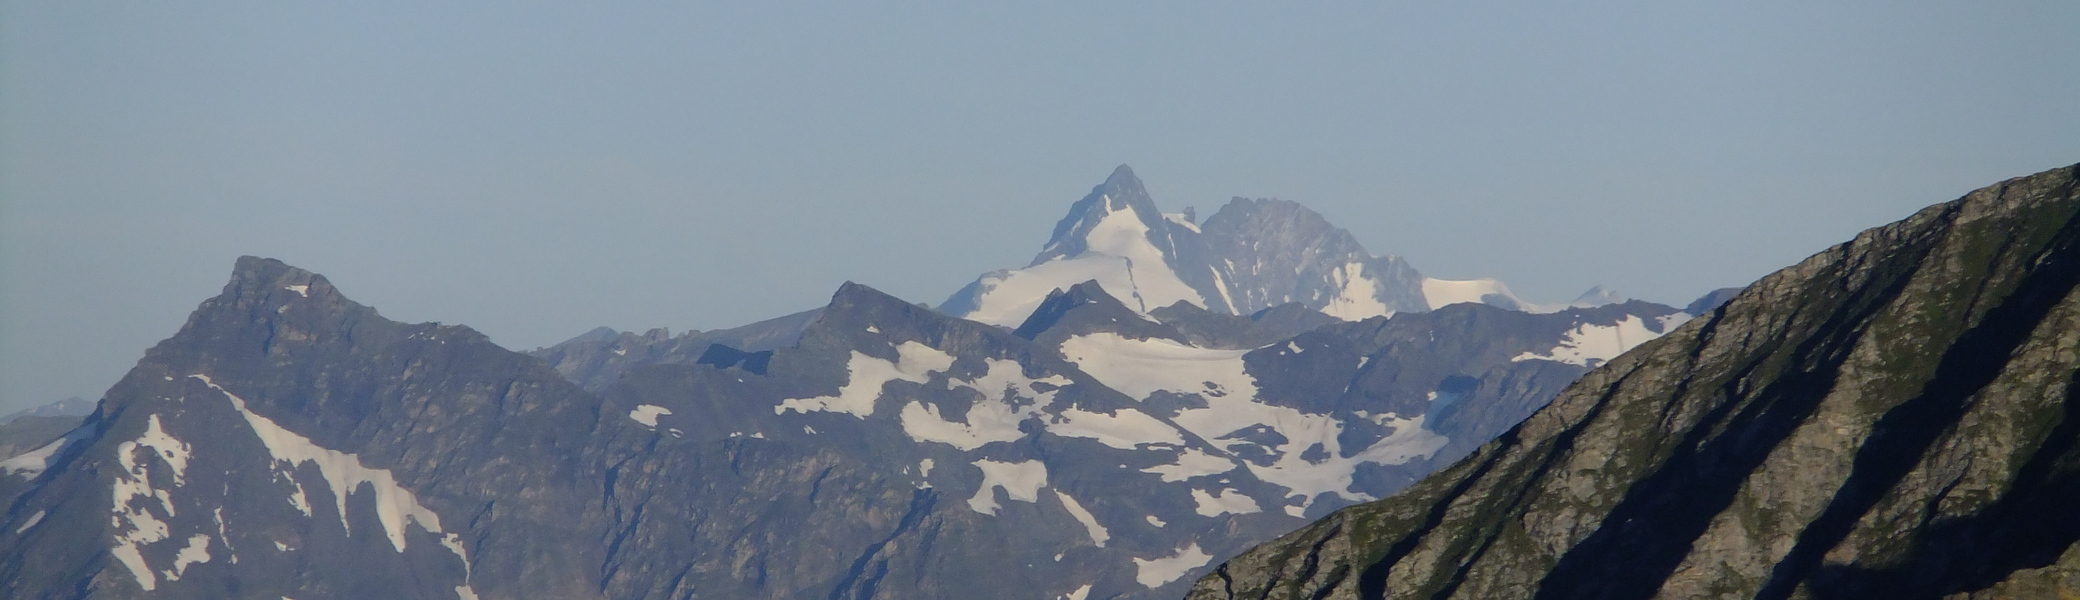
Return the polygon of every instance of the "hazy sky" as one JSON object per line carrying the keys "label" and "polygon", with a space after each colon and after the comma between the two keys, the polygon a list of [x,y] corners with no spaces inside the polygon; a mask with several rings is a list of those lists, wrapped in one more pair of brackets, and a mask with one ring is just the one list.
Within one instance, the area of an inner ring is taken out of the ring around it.
{"label": "hazy sky", "polygon": [[270,256],[325,274],[347,294],[395,319],[470,324],[516,350],[553,343],[601,324],[621,329],[727,327],[820,305],[848,278],[933,305],[984,271],[1025,265],[1072,202],[1122,162],[1133,165],[1166,210],[1195,205],[1203,218],[1233,195],[1295,199],[1353,232],[1374,254],[1398,254],[1432,277],[1499,277],[1531,301],[1564,301],[1599,282],[1643,299],[1680,304],[1711,288],[1743,284],[1847,237],[1983,185],[2080,160],[2080,2],[1323,2],[1319,3],[1099,2],[895,4],[871,3],[55,2],[0,0],[0,413],[74,394],[94,399],[223,283],[239,254]]}

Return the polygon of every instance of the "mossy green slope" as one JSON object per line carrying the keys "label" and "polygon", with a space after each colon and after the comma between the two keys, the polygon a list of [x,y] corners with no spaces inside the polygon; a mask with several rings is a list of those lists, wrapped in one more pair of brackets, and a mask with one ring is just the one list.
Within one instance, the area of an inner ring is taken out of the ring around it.
{"label": "mossy green slope", "polygon": [[1347,509],[1232,560],[1196,585],[1190,598],[1681,598],[2054,597],[2080,590],[2080,385],[2080,203],[2074,166],[2009,180],[1868,232],[1762,279],[1711,313],[1592,372],[1510,433],[1396,497]]}

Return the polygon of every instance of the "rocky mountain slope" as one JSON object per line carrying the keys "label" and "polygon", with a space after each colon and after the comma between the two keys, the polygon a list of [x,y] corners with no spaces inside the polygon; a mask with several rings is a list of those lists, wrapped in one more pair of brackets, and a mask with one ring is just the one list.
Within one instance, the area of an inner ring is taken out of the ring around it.
{"label": "rocky mountain slope", "polygon": [[1345,510],[1230,561],[1194,585],[1190,598],[2061,598],[2080,593],[2080,398],[2080,195],[2077,165],[2004,182],[1865,233],[1757,282],[1708,314],[1595,370],[1517,428],[1398,496]]}
{"label": "rocky mountain slope", "polygon": [[1372,257],[1349,232],[1332,226],[1318,214],[1290,201],[1236,198],[1200,224],[1191,212],[1162,213],[1132,170],[1123,164],[1103,183],[1073,205],[1042,250],[1026,268],[987,273],[940,305],[942,313],[1008,327],[1021,323],[1050,291],[1093,279],[1132,309],[1144,313],[1183,302],[1216,313],[1245,315],[1292,302],[1337,318],[1352,321],[1407,312],[1422,312],[1457,303],[1483,303],[1507,309],[1541,313],[1622,302],[1624,298],[1599,287],[1566,305],[1538,305],[1518,298],[1496,279],[1444,280],[1424,277],[1398,256]]}
{"label": "rocky mountain slope", "polygon": [[[1090,282],[1048,295],[1038,316],[1014,331],[949,316],[849,283],[821,308],[770,350],[750,351],[712,343],[694,361],[674,362],[689,352],[615,353],[625,344],[672,344],[670,336],[589,336],[587,352],[551,353],[560,365],[500,348],[464,326],[395,323],[339,294],[323,277],[266,259],[241,259],[228,286],[106,394],[97,411],[59,441],[0,463],[0,595],[12,598],[353,598],[1016,597],[1113,598],[1174,597],[1212,562],[1342,506],[1395,492],[1523,416],[1592,366],[1688,317],[1669,307],[1639,303],[1536,315],[1473,304],[1350,323],[1292,308],[1241,318],[1176,307],[1173,325],[1148,318]],[[613,370],[617,375],[596,393],[578,384]]]}
{"label": "rocky mountain slope", "polygon": [[598,470],[575,460],[593,443],[598,402],[540,361],[506,351],[467,327],[395,323],[339,295],[324,278],[268,260],[245,258],[222,294],[202,304],[178,334],[157,345],[106,395],[95,413],[60,442],[0,463],[0,596],[12,598],[290,598],[596,597],[601,532],[612,522],[595,495]]}

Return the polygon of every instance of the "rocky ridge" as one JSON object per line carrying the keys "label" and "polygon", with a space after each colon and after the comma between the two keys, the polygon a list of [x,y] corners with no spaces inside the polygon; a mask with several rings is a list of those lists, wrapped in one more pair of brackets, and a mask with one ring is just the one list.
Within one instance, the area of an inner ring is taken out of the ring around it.
{"label": "rocky ridge", "polygon": [[[464,326],[395,323],[339,294],[323,277],[267,259],[242,258],[223,294],[202,304],[178,334],[153,348],[77,429],[0,467],[0,595],[19,598],[420,597],[438,598],[927,597],[1173,597],[1213,562],[1343,505],[1392,493],[1491,435],[1577,377],[1631,327],[1668,327],[1685,316],[1668,307],[1644,304],[1535,315],[1475,305],[1349,323],[1287,311],[1283,317],[1191,325],[1202,335],[1234,340],[1311,321],[1327,324],[1251,348],[1200,347],[1180,328],[1146,318],[1092,284],[1056,293],[1057,315],[1018,332],[952,317],[848,283],[781,347],[754,352],[712,343],[691,363],[661,352],[625,362],[591,362],[625,335],[581,337],[595,351],[558,353],[563,365],[504,350]],[[617,372],[598,393],[576,384]]]}
{"label": "rocky ridge", "polygon": [[1698,319],[1589,373],[1518,427],[1398,496],[1344,510],[1229,561],[1194,586],[1189,598],[2071,598],[2080,588],[2080,520],[2070,508],[2080,497],[2080,306],[2080,206],[2075,165],[2001,183],[1875,229],[1761,280]]}

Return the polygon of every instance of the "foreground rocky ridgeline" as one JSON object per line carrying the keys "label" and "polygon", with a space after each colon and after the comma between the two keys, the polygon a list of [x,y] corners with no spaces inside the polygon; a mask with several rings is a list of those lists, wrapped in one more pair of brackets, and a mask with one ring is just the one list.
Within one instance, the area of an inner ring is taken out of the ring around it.
{"label": "foreground rocky ridgeline", "polygon": [[1352,507],[1231,560],[1192,588],[1193,600],[1237,598],[2068,598],[2080,593],[2080,355],[2080,203],[2073,166],[1997,184],[1873,230],[1759,281],[1716,310],[1593,371],[1520,426],[1448,469],[1387,500]]}

